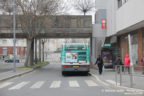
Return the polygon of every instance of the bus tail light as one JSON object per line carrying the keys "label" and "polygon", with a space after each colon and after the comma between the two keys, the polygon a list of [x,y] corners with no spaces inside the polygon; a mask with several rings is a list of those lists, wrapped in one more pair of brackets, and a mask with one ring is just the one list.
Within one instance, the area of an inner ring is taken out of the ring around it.
{"label": "bus tail light", "polygon": [[70,66],[65,65],[64,68],[68,68]]}

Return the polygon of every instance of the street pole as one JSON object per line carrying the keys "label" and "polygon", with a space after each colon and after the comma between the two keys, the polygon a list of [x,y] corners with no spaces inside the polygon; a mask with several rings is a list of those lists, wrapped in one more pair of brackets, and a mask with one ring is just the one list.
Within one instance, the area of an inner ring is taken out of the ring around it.
{"label": "street pole", "polygon": [[133,78],[134,68],[132,60],[132,52],[131,41],[131,37],[129,33],[128,37],[129,45],[129,53],[131,62],[130,63],[130,86],[133,87]]}
{"label": "street pole", "polygon": [[13,72],[16,72],[16,18],[15,5],[15,0],[13,0],[13,40],[14,50],[14,54],[13,52],[14,56],[13,68]]}
{"label": "street pole", "polygon": [[97,9],[96,4],[96,0],[95,1],[95,11],[94,22],[96,25],[96,9],[97,11],[96,7]]}
{"label": "street pole", "polygon": [[132,56],[132,50],[131,41],[131,37],[129,33],[128,37],[129,45],[129,49],[130,61],[131,59],[130,65],[132,68],[132,74],[134,71],[134,67],[133,69],[134,65],[133,67]]}

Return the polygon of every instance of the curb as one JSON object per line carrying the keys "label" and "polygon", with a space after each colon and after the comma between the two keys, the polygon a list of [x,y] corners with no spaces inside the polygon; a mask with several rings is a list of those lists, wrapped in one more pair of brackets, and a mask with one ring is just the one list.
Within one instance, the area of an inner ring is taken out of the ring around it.
{"label": "curb", "polygon": [[4,79],[1,79],[0,82],[1,82],[14,78],[27,74],[34,71],[34,69],[31,70],[23,73],[22,73],[11,76],[8,77]]}
{"label": "curb", "polygon": [[45,66],[49,64],[49,63],[42,66],[34,66],[32,70],[28,71],[18,74],[11,76],[8,77],[3,79],[0,79],[0,83],[1,82],[14,78],[27,74],[34,71],[34,70]]}
{"label": "curb", "polygon": [[144,92],[144,90],[143,89],[139,89],[133,88],[122,86],[117,86],[113,84],[111,84],[102,79],[99,78],[99,77],[92,73],[90,73],[91,75],[92,76],[98,81],[102,84],[113,89],[118,90],[124,90],[126,92],[138,91],[139,92]]}
{"label": "curb", "polygon": [[46,64],[42,66],[37,65],[32,68],[35,69],[41,68],[49,64],[48,62],[47,64]]}

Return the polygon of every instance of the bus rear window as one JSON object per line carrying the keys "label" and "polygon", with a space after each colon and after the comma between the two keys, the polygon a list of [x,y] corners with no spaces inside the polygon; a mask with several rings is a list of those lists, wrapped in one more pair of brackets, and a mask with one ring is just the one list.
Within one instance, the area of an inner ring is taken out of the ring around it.
{"label": "bus rear window", "polygon": [[86,46],[82,45],[83,46],[77,46],[71,45],[67,45],[65,49],[65,51],[78,50],[86,50]]}

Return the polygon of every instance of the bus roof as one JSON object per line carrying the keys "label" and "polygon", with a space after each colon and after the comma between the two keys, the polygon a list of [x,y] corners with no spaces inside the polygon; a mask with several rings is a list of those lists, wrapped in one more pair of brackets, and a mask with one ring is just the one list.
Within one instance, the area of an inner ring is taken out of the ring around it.
{"label": "bus roof", "polygon": [[86,43],[66,43],[63,45],[89,45]]}

